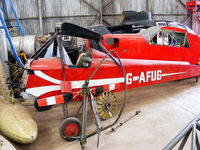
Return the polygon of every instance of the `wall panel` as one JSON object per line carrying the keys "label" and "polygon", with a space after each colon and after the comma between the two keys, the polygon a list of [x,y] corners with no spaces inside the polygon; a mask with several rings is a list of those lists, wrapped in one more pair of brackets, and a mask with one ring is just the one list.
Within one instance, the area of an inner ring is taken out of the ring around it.
{"label": "wall panel", "polygon": [[[93,21],[97,16],[98,13],[90,7],[82,0],[42,0],[42,5],[43,25],[44,33],[47,34],[53,31],[56,23],[62,21],[66,21],[77,24],[83,26],[87,26],[93,22],[96,24],[99,24],[99,19],[96,19],[96,21]],[[175,0],[114,0],[112,4],[103,11],[104,18],[108,23],[112,25],[116,25],[120,23],[120,15],[122,11],[127,10],[144,11],[148,8],[151,10],[152,14],[157,14],[152,16],[156,19],[163,20],[163,19],[183,22],[186,17],[184,14],[186,12],[180,4]],[[13,0],[14,6],[20,19],[25,32],[25,34],[40,34],[39,28],[38,9],[38,4],[37,0]],[[84,0],[92,5],[98,10],[100,9],[99,0]],[[112,0],[103,0],[103,7]],[[14,18],[13,17],[9,9],[9,14],[10,18]],[[150,5],[149,7],[147,5],[146,1],[149,1]],[[183,0],[184,3],[187,0]],[[13,25],[15,23],[12,21]]]}

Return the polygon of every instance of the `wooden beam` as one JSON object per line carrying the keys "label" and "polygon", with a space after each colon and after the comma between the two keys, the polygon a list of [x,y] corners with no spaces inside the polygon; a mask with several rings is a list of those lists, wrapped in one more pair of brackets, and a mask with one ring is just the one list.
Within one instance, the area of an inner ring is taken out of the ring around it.
{"label": "wooden beam", "polygon": [[98,13],[100,13],[98,9],[97,9],[91,4],[85,0],[81,0],[86,4],[87,4],[87,5]]}
{"label": "wooden beam", "polygon": [[103,5],[103,10],[107,9],[110,5],[114,3],[116,0],[112,0],[109,2],[104,6]]}
{"label": "wooden beam", "polygon": [[103,24],[103,9],[102,2],[104,1],[100,0],[99,1],[99,14],[100,24]]}
{"label": "wooden beam", "polygon": [[152,12],[152,8],[153,2],[152,0],[146,0],[146,10],[150,12]]}
{"label": "wooden beam", "polygon": [[107,26],[111,26],[110,22],[109,24],[104,18],[103,21],[106,25],[107,23]]}
{"label": "wooden beam", "polygon": [[43,25],[42,12],[42,4],[41,0],[38,0],[38,9],[39,21],[40,33],[42,36],[44,32],[43,31]]}
{"label": "wooden beam", "polygon": [[94,24],[99,18],[99,16],[98,16],[95,18],[94,19],[88,26],[90,26]]}
{"label": "wooden beam", "polygon": [[99,4],[99,10],[95,8],[95,7],[85,0],[82,1],[86,4],[87,4],[87,5],[98,13],[96,18],[89,24],[89,26],[93,25],[99,18],[100,20],[101,25],[103,22],[110,26],[110,24],[106,21],[103,19],[104,14],[103,16],[103,10],[107,9],[110,5],[114,3],[116,0],[112,0],[106,4],[107,5],[102,6],[102,0],[98,0],[100,1]]}
{"label": "wooden beam", "polygon": [[[93,14],[95,15],[78,15],[64,16],[45,16],[47,17],[43,16],[42,18],[44,19],[57,18],[73,18],[88,17],[99,17],[99,15],[97,14]],[[152,14],[152,16],[185,16],[185,14]],[[36,20],[39,18],[37,17],[29,17],[24,18],[19,18],[19,20]],[[119,16],[122,14],[103,14],[103,16]],[[8,19],[11,21],[12,21],[16,20],[13,18]]]}

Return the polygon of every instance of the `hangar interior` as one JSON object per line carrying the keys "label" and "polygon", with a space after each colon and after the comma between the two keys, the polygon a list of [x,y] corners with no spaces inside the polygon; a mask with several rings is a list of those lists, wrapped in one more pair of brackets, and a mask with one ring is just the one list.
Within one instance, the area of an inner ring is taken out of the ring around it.
{"label": "hangar interior", "polygon": [[[200,62],[200,19],[200,1],[186,0],[0,0],[0,50],[0,87],[0,150],[77,150],[81,149],[116,150],[168,150],[183,149],[200,150],[199,137],[200,124],[198,123],[200,119],[200,97],[198,92],[200,85],[198,78],[200,74],[199,66]],[[127,19],[133,13],[131,24]],[[126,28],[131,28],[131,32],[127,32]],[[52,88],[57,88],[54,92]]]}
{"label": "hangar interior", "polygon": [[[185,8],[185,3],[187,0],[133,0],[125,0],[127,1],[119,0],[104,0],[100,1],[86,0],[60,0],[59,2],[55,0],[22,0],[20,1],[13,1],[14,8],[16,8],[20,22],[23,27],[24,31],[27,35],[32,35],[48,34],[54,31],[55,25],[56,23],[65,21],[79,25],[84,27],[102,23],[106,25],[106,26],[117,25],[121,23],[120,17],[121,13],[126,10],[133,10],[138,12],[143,11],[150,11],[154,20],[164,20],[175,21],[183,23],[187,20],[187,11]],[[9,17],[12,21],[13,15],[9,10]]]}

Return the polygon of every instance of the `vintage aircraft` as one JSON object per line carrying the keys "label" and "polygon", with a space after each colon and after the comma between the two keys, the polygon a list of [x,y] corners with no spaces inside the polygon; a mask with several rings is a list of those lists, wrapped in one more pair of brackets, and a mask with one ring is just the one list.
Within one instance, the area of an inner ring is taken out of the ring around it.
{"label": "vintage aircraft", "polygon": [[[82,123],[76,118],[72,117],[65,119],[60,129],[61,135],[64,139],[68,141],[80,139],[82,147],[84,146],[88,137],[108,128],[115,124],[118,120],[123,110],[126,98],[124,99],[124,103],[120,112],[115,122],[107,127],[102,128],[99,121],[99,117],[102,119],[107,119],[115,115],[117,111],[117,103],[116,98],[113,93],[133,88],[161,83],[176,80],[193,77],[198,77],[200,74],[200,68],[199,64],[200,56],[200,37],[187,28],[182,26],[177,26],[151,27],[147,29],[142,29],[139,33],[133,34],[109,34],[101,35],[97,33],[70,23],[63,23],[56,27],[56,31],[52,38],[33,55],[32,55],[23,69],[24,73],[22,79],[21,89],[23,90],[22,95],[35,98],[35,107],[39,110],[48,109],[50,105],[61,104],[65,104],[72,101],[83,100],[83,114]],[[88,104],[89,99],[90,100],[96,121],[97,131],[89,135],[86,135],[87,114]],[[84,44],[77,48],[69,46],[68,39],[72,37],[79,37],[84,39],[83,42]]]}

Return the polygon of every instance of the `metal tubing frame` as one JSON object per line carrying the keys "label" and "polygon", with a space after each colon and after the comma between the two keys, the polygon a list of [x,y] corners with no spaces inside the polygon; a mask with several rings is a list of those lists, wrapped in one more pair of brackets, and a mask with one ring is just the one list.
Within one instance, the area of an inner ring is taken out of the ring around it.
{"label": "metal tubing frame", "polygon": [[178,150],[182,150],[184,147],[188,139],[191,132],[191,129],[185,136],[182,141],[178,149]]}
{"label": "metal tubing frame", "polygon": [[[88,107],[88,98],[90,93],[90,89],[88,87],[90,81],[96,73],[103,63],[107,57],[108,56],[110,56],[112,59],[113,57],[111,57],[110,53],[112,51],[109,51],[102,60],[93,72],[88,79],[89,80],[85,80],[85,83],[83,85],[83,93],[84,97],[83,104],[83,108],[82,115],[83,113],[82,120],[82,129],[80,139],[80,143],[82,148],[84,149],[85,145],[87,141],[87,138],[98,133],[99,132],[94,132],[89,135],[86,134],[87,121]],[[79,137],[76,137],[74,138],[79,139]],[[98,144],[97,145],[98,147]]]}
{"label": "metal tubing frame", "polygon": [[12,42],[10,34],[6,25],[3,18],[2,14],[0,12],[0,20],[4,29],[4,30],[6,34],[7,39],[8,37],[8,41],[11,47],[12,52],[17,62],[20,67],[23,67],[23,65],[19,57],[18,56],[17,52]]}
{"label": "metal tubing frame", "polygon": [[5,19],[7,26],[10,26],[11,25],[10,22],[9,18],[8,13],[7,7],[6,0],[2,0],[3,8],[3,10],[5,14]]}
{"label": "metal tubing frame", "polygon": [[200,146],[197,134],[197,130],[200,130],[200,124],[198,122],[200,119],[200,114],[194,118],[178,135],[172,140],[169,142],[167,146],[162,149],[165,150],[172,150],[181,140],[182,139],[183,139],[178,149],[179,150],[183,150],[184,147],[190,135],[191,134],[192,134],[191,137],[191,150],[199,150],[200,148]]}
{"label": "metal tubing frame", "polygon": [[16,12],[13,5],[12,0],[8,0],[12,11],[14,16],[17,23],[17,25],[19,28],[19,29],[21,36],[24,36],[24,32],[23,31],[20,23]]}
{"label": "metal tubing frame", "polygon": [[86,142],[87,137],[86,135],[87,119],[88,103],[88,86],[89,82],[87,81],[85,81],[85,84],[83,86],[84,91],[83,93],[84,95],[83,108],[82,124],[82,128],[81,132],[80,143],[82,147],[83,148],[84,148],[87,141]]}

